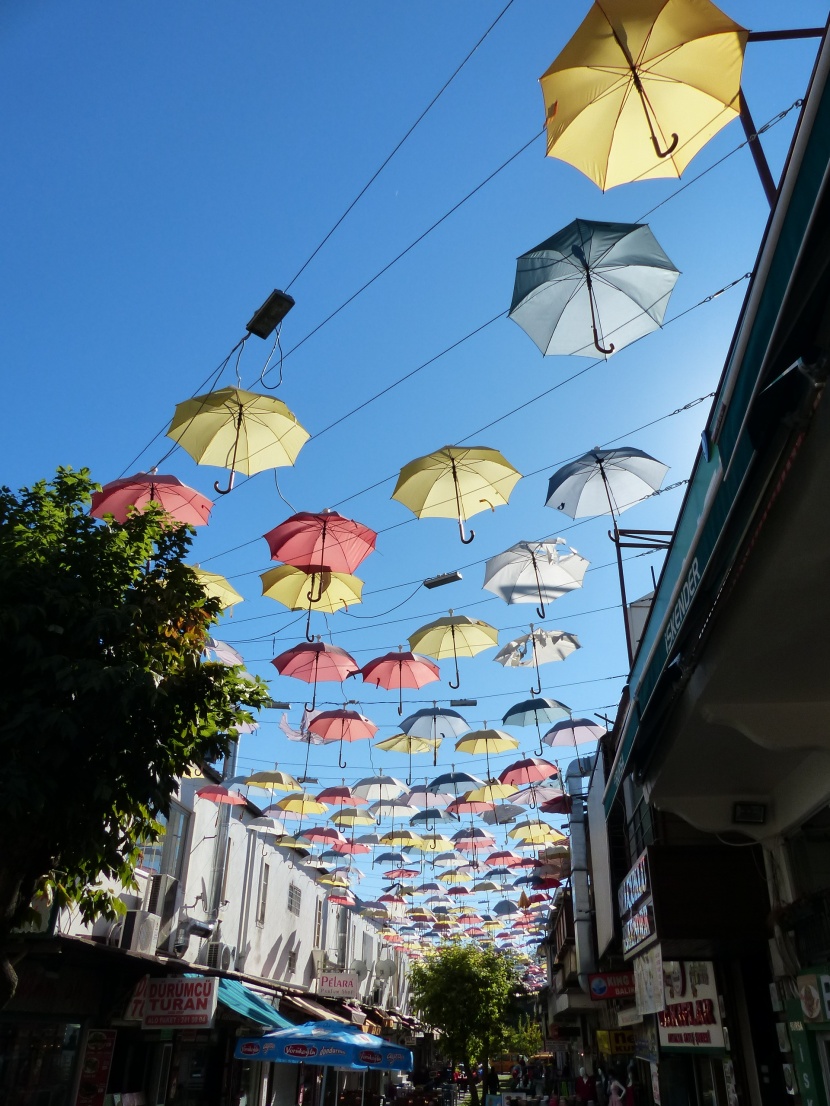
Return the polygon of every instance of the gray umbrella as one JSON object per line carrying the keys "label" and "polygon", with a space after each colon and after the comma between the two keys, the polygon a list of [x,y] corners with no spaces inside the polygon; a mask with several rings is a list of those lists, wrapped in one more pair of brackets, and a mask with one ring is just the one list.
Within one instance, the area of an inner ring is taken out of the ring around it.
{"label": "gray umbrella", "polygon": [[608,355],[661,326],[669,299],[679,273],[645,224],[609,223],[578,219],[535,248],[519,257],[509,317],[523,328],[544,354]]}
{"label": "gray umbrella", "polygon": [[620,447],[615,449],[606,450],[595,448],[578,459],[563,466],[552,475],[549,481],[546,505],[561,511],[573,518],[588,517],[609,514],[615,517],[629,507],[649,496],[660,487],[668,467],[643,451],[632,447]]}

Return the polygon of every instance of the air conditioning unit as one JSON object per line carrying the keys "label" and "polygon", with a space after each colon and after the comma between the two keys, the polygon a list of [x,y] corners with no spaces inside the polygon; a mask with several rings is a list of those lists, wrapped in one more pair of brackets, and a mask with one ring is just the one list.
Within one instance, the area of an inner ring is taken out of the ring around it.
{"label": "air conditioning unit", "polygon": [[326,950],[317,948],[311,950],[311,952],[314,968],[315,975],[317,975],[328,967],[328,958]]}
{"label": "air conditioning unit", "polygon": [[155,874],[148,881],[145,893],[143,907],[147,911],[157,914],[161,918],[157,948],[167,947],[174,927],[179,881],[168,874]]}
{"label": "air conditioning unit", "polygon": [[365,961],[361,959],[354,959],[350,965],[350,970],[357,974],[359,981],[363,981],[368,973],[368,967]]}
{"label": "air conditioning unit", "polygon": [[392,978],[396,970],[395,961],[388,959],[380,959],[375,962],[374,969],[375,975],[377,979],[386,981]]}
{"label": "air conditioning unit", "polygon": [[233,949],[222,941],[212,941],[208,943],[206,965],[211,968],[227,971],[233,969],[235,958],[235,949]]}
{"label": "air conditioning unit", "polygon": [[152,955],[156,952],[160,924],[161,920],[159,916],[146,910],[127,910],[120,928],[120,935],[118,943],[122,948],[127,948],[133,951]]}

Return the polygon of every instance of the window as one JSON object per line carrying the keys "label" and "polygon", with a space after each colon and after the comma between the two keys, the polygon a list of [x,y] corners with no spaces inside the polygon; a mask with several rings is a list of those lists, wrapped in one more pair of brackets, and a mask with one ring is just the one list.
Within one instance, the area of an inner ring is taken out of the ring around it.
{"label": "window", "polygon": [[190,817],[190,813],[173,800],[170,809],[169,818],[160,813],[155,818],[163,828],[159,840],[142,848],[139,866],[148,871],[158,874],[167,874],[177,878],[181,876]]}
{"label": "window", "polygon": [[322,900],[317,900],[315,910],[314,936],[313,943],[313,948],[321,948],[322,932],[323,904]]}
{"label": "window", "polygon": [[300,890],[295,884],[291,883],[288,889],[288,899],[287,906],[289,912],[295,915],[299,915],[300,911],[302,895]]}
{"label": "window", "polygon": [[256,924],[260,927],[264,925],[265,919],[270,867],[268,863],[263,862],[261,872],[258,903],[256,918]]}
{"label": "window", "polygon": [[287,970],[289,974],[293,974],[296,970],[298,956],[297,951],[292,949],[288,952],[287,961]]}

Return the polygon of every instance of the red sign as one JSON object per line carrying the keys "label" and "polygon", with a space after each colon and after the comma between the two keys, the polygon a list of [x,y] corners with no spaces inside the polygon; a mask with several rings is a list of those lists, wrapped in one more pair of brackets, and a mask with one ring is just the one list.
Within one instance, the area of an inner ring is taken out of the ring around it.
{"label": "red sign", "polygon": [[81,1069],[81,1077],[76,1100],[76,1106],[103,1106],[105,1098],[117,1032],[116,1030],[107,1030],[91,1029],[88,1034]]}
{"label": "red sign", "polygon": [[142,1028],[211,1028],[217,1004],[218,982],[217,977],[200,977],[194,978],[169,977],[148,980],[144,1002]]}
{"label": "red sign", "polygon": [[318,1051],[316,1047],[302,1044],[289,1044],[284,1047],[284,1055],[302,1058],[315,1057]]}
{"label": "red sign", "polygon": [[359,1053],[359,1062],[366,1064],[380,1064],[384,1058],[380,1052],[368,1050],[364,1050]]}
{"label": "red sign", "polygon": [[256,1055],[260,1052],[258,1044],[248,1043],[243,1043],[240,1047],[240,1051],[242,1054],[247,1056],[252,1055]]}
{"label": "red sign", "polygon": [[635,996],[634,972],[618,972],[616,973],[598,973],[589,975],[589,987],[591,999],[599,1001],[608,999],[631,998]]}

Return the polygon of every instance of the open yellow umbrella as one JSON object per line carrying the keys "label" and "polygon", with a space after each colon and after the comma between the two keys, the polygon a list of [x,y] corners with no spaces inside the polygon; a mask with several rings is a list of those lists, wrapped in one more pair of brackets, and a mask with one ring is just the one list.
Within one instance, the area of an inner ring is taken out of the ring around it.
{"label": "open yellow umbrella", "polygon": [[519,747],[519,740],[501,730],[487,728],[485,723],[485,729],[473,731],[461,737],[456,743],[455,747],[457,751],[463,752],[473,755],[485,754],[487,763],[487,776],[490,777],[489,755],[491,754],[515,749]]}
{"label": "open yellow umbrella", "polygon": [[498,630],[486,622],[461,615],[454,615],[451,609],[448,616],[440,618],[419,628],[408,639],[411,648],[439,660],[452,657],[455,663],[455,683],[449,680],[449,686],[455,690],[460,686],[458,663],[458,655],[471,657],[488,648],[498,645]]}
{"label": "open yellow umbrella", "polygon": [[409,829],[394,829],[381,836],[380,840],[381,844],[388,846],[395,846],[411,850],[423,850],[424,843],[420,835]]}
{"label": "open yellow umbrella", "polygon": [[565,836],[546,823],[537,821],[533,822],[528,821],[518,824],[509,830],[507,836],[521,841],[525,843],[542,844],[556,844],[568,840]]}
{"label": "open yellow umbrella", "polygon": [[228,387],[178,403],[167,435],[181,446],[200,464],[223,467],[232,470],[228,488],[220,488],[217,480],[213,486],[218,493],[225,494],[232,489],[235,471],[251,475],[266,469],[294,464],[300,450],[310,436],[283,402],[275,397],[251,392],[235,387]]}
{"label": "open yellow umbrella", "polygon": [[327,804],[318,802],[311,794],[300,791],[285,796],[274,805],[286,814],[302,818],[306,815],[326,814],[328,810]]}
{"label": "open yellow umbrella", "polygon": [[287,773],[279,770],[264,770],[255,772],[244,778],[243,782],[248,785],[273,790],[292,792],[301,790],[301,785],[294,777]]}
{"label": "open yellow umbrella", "polygon": [[546,109],[547,155],[569,162],[604,189],[635,180],[679,176],[699,150],[727,123],[739,115],[741,70],[748,33],[708,0],[597,0],[567,45],[540,79]]}
{"label": "open yellow umbrella", "polygon": [[220,574],[209,572],[197,567],[189,566],[198,579],[207,595],[218,600],[223,609],[229,608],[243,601],[243,597],[234,589],[226,578]]}
{"label": "open yellow umbrella", "polygon": [[363,582],[353,575],[326,571],[308,573],[301,569],[288,565],[280,565],[261,574],[262,594],[294,610],[308,610],[306,637],[309,641],[314,640],[310,633],[310,617],[312,610],[324,613],[331,613],[361,602]]}
{"label": "open yellow umbrella", "polygon": [[424,851],[444,853],[454,851],[454,844],[447,836],[437,832],[429,832],[421,835],[421,839],[424,844]]}
{"label": "open yellow umbrella", "polygon": [[367,826],[375,824],[375,818],[362,809],[344,807],[331,816],[329,820],[340,826]]}
{"label": "open yellow umbrella", "polygon": [[404,733],[398,733],[375,743],[376,747],[385,751],[407,753],[409,757],[409,768],[406,782],[410,785],[412,778],[412,754],[431,752],[437,754],[437,749],[441,742],[441,738],[426,738]]}
{"label": "open yellow umbrella", "polygon": [[436,452],[413,460],[401,469],[392,497],[407,506],[418,518],[429,517],[457,518],[462,542],[468,545],[474,538],[474,531],[465,537],[464,521],[479,512],[507,504],[510,494],[521,476],[497,450],[486,447],[446,446]]}

